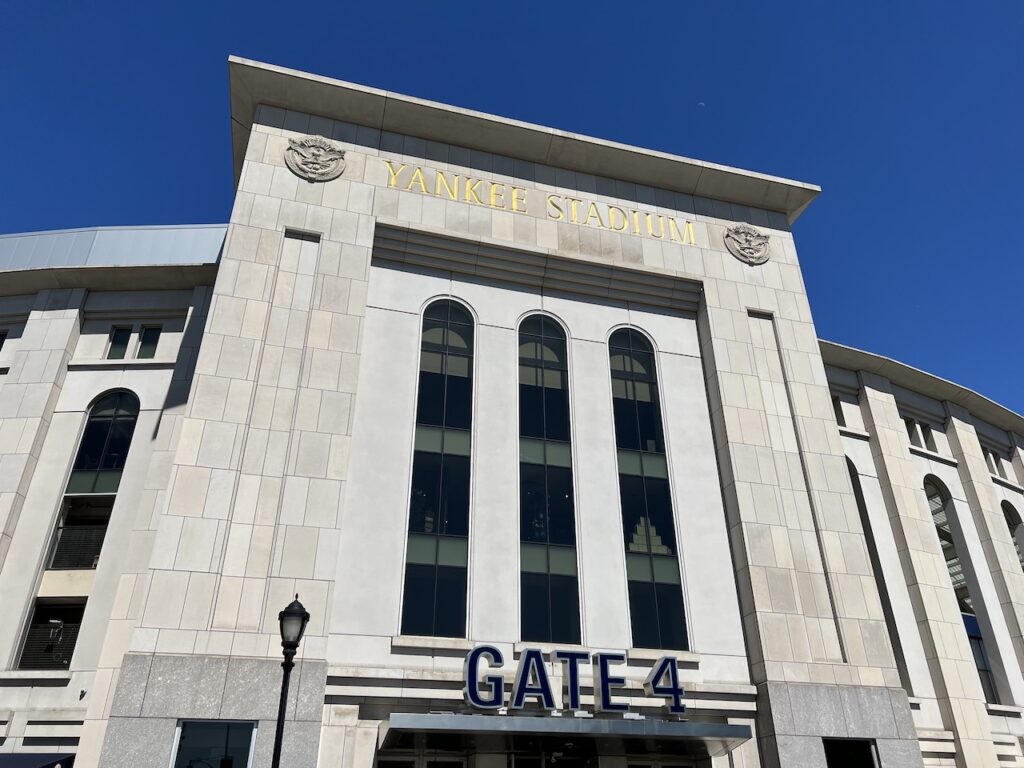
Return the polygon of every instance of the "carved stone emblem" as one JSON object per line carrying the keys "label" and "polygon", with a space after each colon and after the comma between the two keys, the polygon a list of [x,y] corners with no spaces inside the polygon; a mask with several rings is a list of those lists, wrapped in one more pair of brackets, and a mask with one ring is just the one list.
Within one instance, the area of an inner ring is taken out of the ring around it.
{"label": "carved stone emblem", "polygon": [[345,168],[344,151],[322,136],[308,136],[298,139],[289,139],[289,145],[285,152],[285,161],[289,169],[299,177],[311,182],[323,182],[332,180],[341,175]]}
{"label": "carved stone emblem", "polygon": [[750,265],[759,265],[768,261],[769,257],[768,245],[769,241],[769,235],[763,234],[749,224],[741,223],[727,228],[724,237],[725,244],[730,253],[738,259]]}

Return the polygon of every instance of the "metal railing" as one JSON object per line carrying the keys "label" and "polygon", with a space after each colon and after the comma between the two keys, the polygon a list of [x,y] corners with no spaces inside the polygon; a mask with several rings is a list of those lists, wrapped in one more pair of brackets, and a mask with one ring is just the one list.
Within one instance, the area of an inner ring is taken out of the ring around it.
{"label": "metal railing", "polygon": [[59,528],[48,568],[52,570],[95,569],[97,564],[108,525],[71,525]]}
{"label": "metal railing", "polygon": [[80,623],[52,623],[48,624],[32,624],[27,631],[18,667],[23,670],[55,670],[68,669],[72,657],[80,627]]}

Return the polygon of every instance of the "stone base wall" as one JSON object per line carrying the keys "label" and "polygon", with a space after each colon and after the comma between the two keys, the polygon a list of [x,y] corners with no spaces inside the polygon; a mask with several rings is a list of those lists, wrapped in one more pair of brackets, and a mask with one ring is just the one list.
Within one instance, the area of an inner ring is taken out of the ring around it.
{"label": "stone base wall", "polygon": [[[170,765],[176,727],[180,720],[201,719],[257,721],[257,732],[253,768],[267,768],[271,761],[282,674],[280,663],[276,660],[232,657],[149,654],[127,654],[124,659],[113,703],[100,763],[105,768],[166,768]],[[291,678],[282,751],[282,764],[294,768],[316,768],[327,674],[327,663],[319,661],[299,661],[296,665]]]}
{"label": "stone base wall", "polygon": [[769,682],[759,686],[759,729],[764,768],[827,768],[823,738],[845,738],[873,740],[876,745],[881,768],[922,768],[923,760],[907,695],[902,689],[893,688]]}

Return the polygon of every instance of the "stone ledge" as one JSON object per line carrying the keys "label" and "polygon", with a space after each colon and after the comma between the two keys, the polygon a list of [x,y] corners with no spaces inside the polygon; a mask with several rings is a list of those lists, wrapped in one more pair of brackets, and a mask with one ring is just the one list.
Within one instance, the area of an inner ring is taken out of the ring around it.
{"label": "stone ledge", "polygon": [[908,446],[910,453],[915,455],[954,467],[958,467],[958,462],[954,459],[935,452],[912,445]]}
{"label": "stone ledge", "polygon": [[70,682],[74,672],[67,670],[14,670],[0,672],[0,687],[66,687]]}

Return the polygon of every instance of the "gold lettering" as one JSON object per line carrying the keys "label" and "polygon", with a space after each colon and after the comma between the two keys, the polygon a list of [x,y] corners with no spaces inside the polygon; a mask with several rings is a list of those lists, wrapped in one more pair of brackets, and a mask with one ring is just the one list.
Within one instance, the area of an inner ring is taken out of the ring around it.
{"label": "gold lettering", "polygon": [[429,194],[426,186],[425,179],[422,168],[417,167],[411,177],[406,189],[407,191],[411,190],[414,184],[418,184],[420,188],[421,193],[425,194]]}
{"label": "gold lettering", "polygon": [[[628,218],[626,212],[622,209],[616,206],[609,206],[609,228],[614,231],[621,232],[626,231],[628,227]],[[616,214],[622,217],[621,226],[616,225]]]}
{"label": "gold lettering", "polygon": [[483,200],[479,198],[476,192],[476,189],[484,180],[478,180],[471,183],[471,179],[467,177],[465,185],[465,202],[474,202],[483,205]]}
{"label": "gold lettering", "polygon": [[397,178],[399,173],[407,167],[403,163],[396,171],[390,161],[384,160],[385,163],[389,172],[389,187],[395,187],[397,184]]}
{"label": "gold lettering", "polygon": [[548,217],[559,221],[564,219],[564,212],[557,202],[558,196],[550,194],[546,198],[548,206],[555,211],[548,210]]}
{"label": "gold lettering", "polygon": [[640,235],[641,233],[639,219],[640,212],[636,210],[632,211],[633,226],[633,230],[634,234]]}
{"label": "gold lettering", "polygon": [[599,228],[606,228],[604,222],[601,217],[596,203],[591,202],[588,209],[587,217],[584,223],[589,225],[592,218],[596,218]]}
{"label": "gold lettering", "polygon": [[505,207],[503,198],[504,192],[504,185],[499,183],[491,182],[490,185],[490,207],[503,208]]}
{"label": "gold lettering", "polygon": [[511,211],[516,212],[527,213],[526,206],[526,189],[516,187],[512,187],[512,204]]}
{"label": "gold lettering", "polygon": [[675,219],[671,218],[669,221],[669,231],[670,239],[685,243],[688,236],[691,245],[696,245],[694,234],[693,225],[692,221],[686,221],[681,231]]}
{"label": "gold lettering", "polygon": [[573,223],[578,223],[578,205],[584,201],[577,199],[567,197],[566,199],[570,204],[570,211],[571,219]]}
{"label": "gold lettering", "polygon": [[442,190],[442,185],[451,200],[458,200],[458,191],[460,178],[459,174],[454,176],[454,186],[449,185],[447,177],[443,171],[439,170],[436,173],[435,194],[440,197]]}
{"label": "gold lettering", "polygon": [[659,222],[660,232],[661,233],[656,235],[652,227],[652,214],[648,213],[645,214],[646,220],[647,232],[650,237],[658,239],[663,239],[665,235],[664,218],[660,215],[656,215]]}

